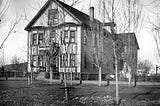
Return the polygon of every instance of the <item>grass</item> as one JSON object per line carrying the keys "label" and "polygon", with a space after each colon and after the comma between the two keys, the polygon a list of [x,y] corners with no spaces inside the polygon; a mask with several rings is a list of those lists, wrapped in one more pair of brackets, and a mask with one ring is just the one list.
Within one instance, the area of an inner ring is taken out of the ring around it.
{"label": "grass", "polygon": [[[113,100],[115,96],[115,85],[113,85],[98,87],[97,85],[87,84],[78,85],[74,85],[70,87],[69,94],[70,102],[66,105],[64,101],[65,100],[64,89],[60,89],[64,87],[65,86],[57,83],[53,83],[55,84],[51,85],[47,82],[43,81],[36,81],[31,85],[27,85],[27,81],[23,80],[24,81],[17,80],[19,81],[9,80],[7,81],[0,81],[0,106],[21,106],[19,105],[28,106],[44,106],[44,105],[48,106],[52,103],[52,106],[61,106],[65,105],[72,106],[72,105],[77,106],[89,106],[89,104],[94,106],[103,106],[103,99],[105,102],[106,98]],[[160,105],[160,86],[145,86],[129,87],[126,85],[119,85],[119,95],[122,100],[121,105],[122,106],[135,106],[135,105],[139,106],[143,105],[146,106],[150,105],[150,106],[154,105],[156,106]],[[86,102],[89,101],[91,102]]]}

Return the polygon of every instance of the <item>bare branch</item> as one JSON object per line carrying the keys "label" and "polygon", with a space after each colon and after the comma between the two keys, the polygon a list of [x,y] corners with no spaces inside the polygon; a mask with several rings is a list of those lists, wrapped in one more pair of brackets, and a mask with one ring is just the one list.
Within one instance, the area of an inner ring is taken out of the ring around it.
{"label": "bare branch", "polygon": [[0,3],[0,20],[1,20],[8,9],[10,4],[10,0],[2,0]]}
{"label": "bare branch", "polygon": [[8,38],[9,37],[16,26],[20,21],[22,17],[21,15],[20,17],[15,19],[16,20],[11,19],[12,23],[11,21],[11,26],[9,31],[7,35],[0,46],[0,49],[2,49],[4,44]]}

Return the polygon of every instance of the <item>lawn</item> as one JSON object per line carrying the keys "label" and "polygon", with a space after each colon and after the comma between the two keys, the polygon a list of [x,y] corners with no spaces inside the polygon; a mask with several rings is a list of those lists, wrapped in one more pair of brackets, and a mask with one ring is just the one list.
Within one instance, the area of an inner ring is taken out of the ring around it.
{"label": "lawn", "polygon": [[[65,103],[65,97],[64,88],[63,90],[64,85],[56,82],[51,85],[50,86],[49,82],[43,81],[36,81],[31,85],[27,85],[27,81],[23,80],[24,81],[16,80],[18,81],[13,80],[10,80],[6,81],[0,81],[0,106],[67,106],[106,106],[106,104],[110,104],[110,105],[114,103],[115,91],[115,85],[113,85],[98,87],[97,85],[89,84],[80,84],[82,85],[74,84],[75,85],[69,87],[69,99],[70,99],[69,103]],[[124,85],[119,85],[119,95],[122,100],[120,106],[156,106],[160,105],[160,86],[146,86],[128,87],[129,86],[122,84]]]}

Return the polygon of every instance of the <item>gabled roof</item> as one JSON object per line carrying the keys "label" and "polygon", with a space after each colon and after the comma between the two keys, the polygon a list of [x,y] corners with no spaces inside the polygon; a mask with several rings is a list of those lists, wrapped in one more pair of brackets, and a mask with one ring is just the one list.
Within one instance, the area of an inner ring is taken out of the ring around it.
{"label": "gabled roof", "polygon": [[84,24],[89,25],[89,21],[90,19],[88,15],[70,6],[58,0],[48,0],[45,4],[38,12],[35,16],[29,23],[25,28],[26,32],[27,31],[31,30],[31,28],[41,15],[42,15],[52,2],[54,2],[62,8],[64,8],[64,10],[70,14],[76,19],[82,23],[80,24]]}

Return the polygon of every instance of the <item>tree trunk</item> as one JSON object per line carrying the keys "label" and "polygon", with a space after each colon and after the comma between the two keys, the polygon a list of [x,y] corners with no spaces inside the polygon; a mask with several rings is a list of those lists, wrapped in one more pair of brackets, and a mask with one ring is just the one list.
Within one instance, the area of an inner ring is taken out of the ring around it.
{"label": "tree trunk", "polygon": [[71,81],[71,85],[73,85],[73,73],[71,68],[71,77],[70,75]]}
{"label": "tree trunk", "polygon": [[31,69],[31,77],[30,75],[31,81],[31,85],[33,82],[33,69]]}
{"label": "tree trunk", "polygon": [[116,80],[116,103],[119,104],[119,98],[118,85],[118,69],[117,56],[115,56],[115,68]]}
{"label": "tree trunk", "polygon": [[130,87],[131,85],[131,69],[128,65],[128,69],[129,77],[128,75],[129,79],[128,77],[129,82],[130,83],[128,83]]}
{"label": "tree trunk", "polygon": [[62,85],[63,82],[63,77],[64,79],[63,75],[64,76],[63,72],[61,73],[60,74],[60,82]]}
{"label": "tree trunk", "polygon": [[137,85],[137,76],[138,75],[134,74],[134,87],[138,86]]}
{"label": "tree trunk", "polygon": [[28,85],[30,85],[31,84],[30,79],[30,73],[28,73]]}
{"label": "tree trunk", "polygon": [[80,78],[80,84],[82,84],[82,73],[80,71],[80,75],[79,78],[80,76],[79,80]]}
{"label": "tree trunk", "polygon": [[65,97],[67,104],[69,100],[68,93],[68,89],[69,88],[65,87]]}
{"label": "tree trunk", "polygon": [[68,96],[67,83],[67,77],[66,73],[67,75],[66,70],[66,66],[65,68],[64,71],[65,69],[64,74],[64,79],[65,91],[65,97],[67,103],[68,101]]}
{"label": "tree trunk", "polygon": [[50,84],[52,84],[53,80],[53,72],[51,66],[50,68]]}
{"label": "tree trunk", "polygon": [[15,79],[16,77],[16,70],[14,70],[15,71],[14,74]]}
{"label": "tree trunk", "polygon": [[102,71],[100,66],[99,69],[99,86],[101,86],[102,82],[102,72],[100,71]]}

